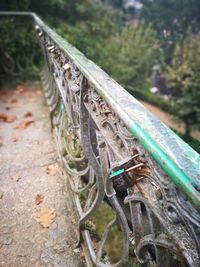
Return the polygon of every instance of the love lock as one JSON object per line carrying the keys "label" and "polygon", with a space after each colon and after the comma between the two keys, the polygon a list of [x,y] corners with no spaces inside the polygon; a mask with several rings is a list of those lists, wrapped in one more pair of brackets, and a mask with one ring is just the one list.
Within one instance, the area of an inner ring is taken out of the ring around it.
{"label": "love lock", "polygon": [[133,156],[124,160],[121,162],[119,162],[117,166],[113,168],[113,169],[109,177],[113,182],[114,187],[119,191],[125,191],[129,188],[132,187],[136,179],[136,177],[132,171],[136,170],[136,169],[141,167],[144,166],[144,163],[138,163],[134,165],[134,159],[140,156],[137,154]]}

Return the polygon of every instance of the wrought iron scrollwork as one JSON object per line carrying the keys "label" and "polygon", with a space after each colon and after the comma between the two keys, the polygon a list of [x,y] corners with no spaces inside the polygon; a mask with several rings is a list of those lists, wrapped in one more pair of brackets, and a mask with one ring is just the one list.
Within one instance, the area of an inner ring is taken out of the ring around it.
{"label": "wrought iron scrollwork", "polygon": [[[149,153],[130,132],[120,117],[97,91],[93,85],[78,68],[56,45],[47,35],[43,44],[48,66],[42,75],[44,81],[47,72],[50,86],[46,94],[52,115],[52,119],[63,164],[70,178],[70,184],[75,196],[75,200],[80,218],[79,225],[88,247],[94,264],[98,266],[121,266],[128,260],[130,237],[131,232],[134,237],[135,254],[143,266],[198,266],[199,262],[198,254],[199,246],[199,214],[184,195],[169,178],[155,161]],[[93,238],[86,226],[87,222],[103,200],[107,201],[116,214],[116,218],[107,224],[101,240],[93,244]],[[124,236],[123,254],[119,262],[111,263],[104,255],[104,246],[110,230],[117,223]],[[43,81],[45,89],[47,84]],[[121,169],[121,173],[116,173]],[[115,176],[111,175],[115,171]]]}
{"label": "wrought iron scrollwork", "polygon": [[[194,267],[200,266],[200,222],[199,205],[194,198],[190,198],[185,189],[183,191],[181,186],[172,179],[172,174],[163,167],[167,160],[172,160],[177,169],[189,174],[188,164],[191,164],[192,185],[188,183],[188,187],[193,189],[198,197],[198,155],[193,151],[151,115],[135,100],[122,89],[95,65],[89,61],[74,48],[67,43],[40,20],[36,15],[32,14],[36,24],[37,36],[45,58],[45,66],[41,74],[41,78],[44,91],[50,110],[51,120],[64,170],[67,174],[79,216],[80,245],[83,238],[88,248],[92,260],[95,266],[106,267],[125,266],[131,249],[140,262],[142,266],[150,266],[169,267],[173,266]],[[104,200],[113,210],[114,216],[105,226],[101,236],[96,237],[91,225],[92,217]],[[114,226],[120,229],[123,238],[121,257],[113,262],[106,249],[106,243]],[[167,155],[165,163],[157,159],[156,140],[156,133],[149,133],[148,137],[145,131],[154,131],[158,126],[158,139],[163,152]],[[142,136],[140,139],[137,134],[134,135],[129,125],[133,124],[131,113]],[[150,150],[147,144],[153,137],[155,150]],[[174,143],[183,154],[178,156],[174,155]],[[117,107],[118,103],[126,105],[123,109]],[[186,155],[191,155],[191,158],[186,159]],[[187,169],[182,163],[187,163]],[[141,117],[145,122],[141,124]],[[115,90],[119,95],[115,96]]]}

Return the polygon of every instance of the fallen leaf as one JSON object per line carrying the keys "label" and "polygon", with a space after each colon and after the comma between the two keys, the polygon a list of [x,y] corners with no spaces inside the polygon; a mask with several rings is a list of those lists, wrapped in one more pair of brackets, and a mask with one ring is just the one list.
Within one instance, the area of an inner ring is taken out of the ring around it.
{"label": "fallen leaf", "polygon": [[47,228],[53,223],[56,216],[55,209],[51,208],[47,207],[49,206],[45,206],[43,207],[38,211],[37,211],[36,215],[36,219],[38,223],[39,223],[45,228]]}
{"label": "fallen leaf", "polygon": [[8,110],[12,108],[17,108],[22,106],[23,104],[23,102],[18,100],[19,99],[14,98],[12,99],[8,101],[7,100],[7,104],[6,109]]}
{"label": "fallen leaf", "polygon": [[18,85],[17,87],[16,85],[15,91],[18,95],[19,94],[23,92],[24,92],[25,88],[24,90],[24,86]]}
{"label": "fallen leaf", "polygon": [[53,164],[52,164],[48,166],[47,165],[46,172],[47,174],[52,176],[56,175],[59,171],[59,167],[57,163]]}
{"label": "fallen leaf", "polygon": [[11,140],[13,141],[11,142],[16,142],[22,139],[20,138],[22,137],[15,136],[13,136]]}
{"label": "fallen leaf", "polygon": [[18,108],[23,106],[23,102],[21,101],[17,101],[17,102],[12,104],[12,108]]}
{"label": "fallen leaf", "polygon": [[29,111],[25,113],[24,116],[25,118],[33,116],[32,112]]}
{"label": "fallen leaf", "polygon": [[5,121],[9,123],[11,123],[15,121],[17,117],[14,115],[10,115],[12,116],[7,116],[6,120]]}
{"label": "fallen leaf", "polygon": [[3,142],[2,141],[3,139],[0,135],[0,147],[3,146]]}
{"label": "fallen leaf", "polygon": [[21,178],[21,176],[17,174],[13,175],[12,174],[11,178],[13,181],[18,182]]}
{"label": "fallen leaf", "polygon": [[7,115],[3,113],[0,113],[0,120],[5,121],[3,122],[11,123],[15,121],[17,117],[14,115]]}
{"label": "fallen leaf", "polygon": [[0,188],[0,199],[2,199],[4,194],[4,193]]}
{"label": "fallen leaf", "polygon": [[14,98],[10,100],[10,103],[17,103],[19,101],[15,98]]}
{"label": "fallen leaf", "polygon": [[42,93],[41,90],[37,90],[36,93],[39,97]]}
{"label": "fallen leaf", "polygon": [[43,195],[39,194],[37,194],[35,198],[35,204],[38,205],[42,203],[44,198]]}
{"label": "fallen leaf", "polygon": [[34,120],[29,118],[26,119],[21,123],[15,126],[15,128],[19,130],[23,130],[28,127],[28,126],[34,122]]}

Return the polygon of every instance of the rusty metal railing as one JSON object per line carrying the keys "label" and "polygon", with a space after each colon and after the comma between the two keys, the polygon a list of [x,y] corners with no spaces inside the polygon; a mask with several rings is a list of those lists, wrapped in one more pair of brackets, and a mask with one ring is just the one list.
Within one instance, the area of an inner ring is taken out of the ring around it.
{"label": "rusty metal railing", "polygon": [[[185,143],[172,131],[156,118],[125,90],[96,65],[85,57],[82,53],[57,34],[50,28],[34,13],[20,12],[1,12],[0,15],[29,15],[34,19],[37,36],[45,58],[45,65],[41,77],[45,95],[50,109],[51,119],[64,169],[68,175],[79,217],[80,243],[83,237],[95,266],[123,266],[127,262],[131,247],[142,266],[159,266],[163,267],[180,266],[200,266],[200,192],[200,156],[189,146]],[[112,207],[115,218],[108,222],[101,236],[96,237],[92,228],[87,226],[92,221],[92,217],[104,200]],[[106,249],[106,243],[112,228],[117,226],[123,236],[122,253],[118,260],[112,261]]]}

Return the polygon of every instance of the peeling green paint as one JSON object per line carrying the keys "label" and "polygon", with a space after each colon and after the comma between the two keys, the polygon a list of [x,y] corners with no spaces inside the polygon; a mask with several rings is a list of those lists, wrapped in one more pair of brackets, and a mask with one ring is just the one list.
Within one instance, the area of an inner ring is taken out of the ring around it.
{"label": "peeling green paint", "polygon": [[200,212],[200,193],[193,187],[198,185],[194,185],[192,180],[172,161],[156,143],[152,140],[148,134],[144,132],[138,124],[133,121],[132,120],[130,128],[130,131],[135,137],[139,139],[142,144],[150,153],[154,158],[162,167],[170,177],[177,186],[185,192],[185,193],[188,197],[193,203]]}
{"label": "peeling green paint", "polygon": [[61,103],[60,106],[60,110],[63,111],[64,111],[65,108],[63,103]]}
{"label": "peeling green paint", "polygon": [[120,169],[114,172],[110,175],[110,179],[111,178],[117,177],[116,176],[121,174],[124,173],[125,169],[123,168],[121,169]]}

